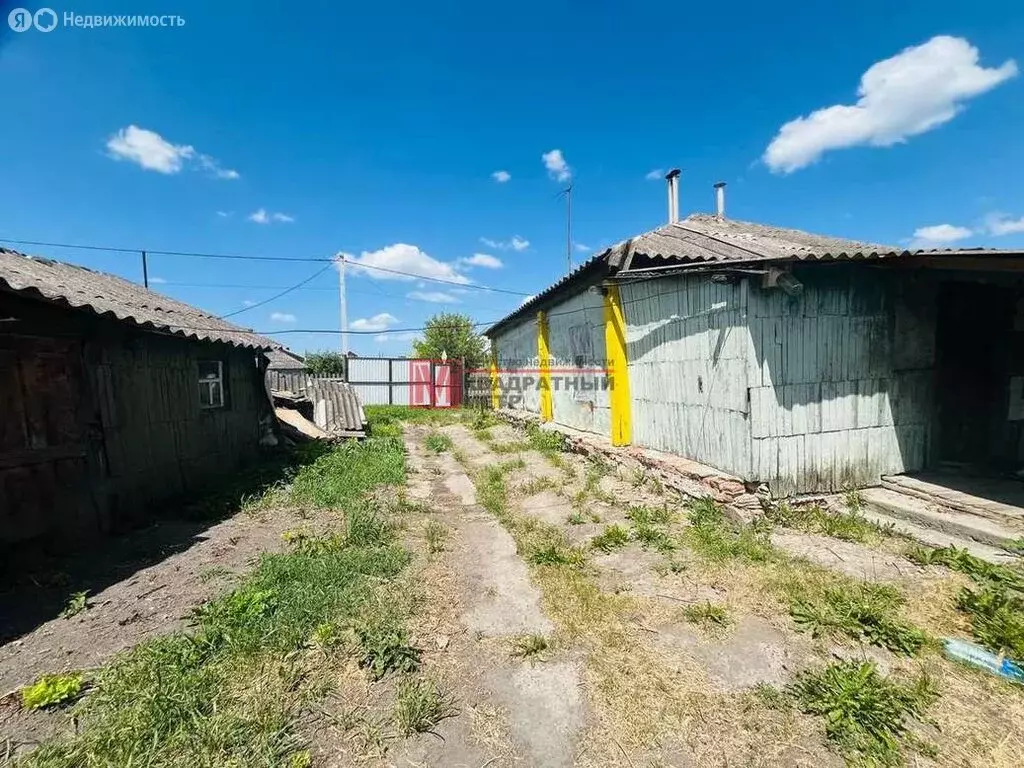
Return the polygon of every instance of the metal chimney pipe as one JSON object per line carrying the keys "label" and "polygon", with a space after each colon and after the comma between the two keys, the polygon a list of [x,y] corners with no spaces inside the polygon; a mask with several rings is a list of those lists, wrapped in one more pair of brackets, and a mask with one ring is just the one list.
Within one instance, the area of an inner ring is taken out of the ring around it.
{"label": "metal chimney pipe", "polygon": [[726,182],[718,182],[713,185],[716,191],[716,214],[717,218],[722,219],[725,217],[725,192]]}
{"label": "metal chimney pipe", "polygon": [[679,168],[670,170],[666,175],[668,202],[668,219],[670,224],[675,223],[679,220],[679,210],[678,179],[681,172]]}

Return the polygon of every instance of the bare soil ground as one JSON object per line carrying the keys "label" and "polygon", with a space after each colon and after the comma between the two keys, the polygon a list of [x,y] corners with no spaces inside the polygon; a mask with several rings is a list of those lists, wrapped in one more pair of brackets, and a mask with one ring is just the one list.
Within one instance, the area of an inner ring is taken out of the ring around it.
{"label": "bare soil ground", "polygon": [[[154,635],[171,633],[185,625],[192,610],[231,586],[234,580],[262,553],[283,548],[282,532],[294,527],[299,519],[293,511],[280,509],[252,515],[242,514],[211,524],[169,520],[106,542],[83,555],[43,562],[34,573],[25,573],[0,596],[0,699],[0,746],[9,741],[12,749],[30,746],[65,726],[65,717],[59,712],[23,712],[17,705],[12,692],[44,675],[99,668],[117,654]],[[71,593],[88,590],[86,609],[65,619],[59,615]]]}

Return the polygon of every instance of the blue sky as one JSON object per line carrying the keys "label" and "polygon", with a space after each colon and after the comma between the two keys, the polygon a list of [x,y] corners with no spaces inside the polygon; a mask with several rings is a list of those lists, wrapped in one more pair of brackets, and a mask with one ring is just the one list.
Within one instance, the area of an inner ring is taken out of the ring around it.
{"label": "blue sky", "polygon": [[[364,271],[349,280],[352,327],[374,331],[351,340],[362,354],[404,354],[410,345],[405,335],[379,336],[384,328],[414,328],[439,310],[464,311],[479,321],[495,320],[519,305],[519,296],[472,290],[473,283],[533,294],[565,273],[564,207],[555,196],[572,174],[578,261],[596,249],[662,224],[666,217],[664,182],[653,171],[682,166],[681,212],[712,210],[712,182],[727,181],[728,216],[880,242],[1024,248],[1024,77],[1024,9],[1012,2],[867,2],[825,5],[622,3],[389,3],[115,2],[85,1],[53,10],[78,14],[176,14],[185,26],[13,32],[4,21],[18,3],[0,2],[0,90],[5,108],[0,132],[0,243],[6,238],[162,250],[324,258],[341,250],[367,262],[465,282],[465,289]],[[154,256],[149,267],[161,291],[219,314],[239,310],[315,273],[316,263],[226,262]],[[301,290],[232,318],[261,332],[338,327],[336,274],[329,269]],[[138,257],[126,254],[26,246],[21,249],[141,279]],[[291,333],[277,337],[297,350],[338,346],[338,336]]]}

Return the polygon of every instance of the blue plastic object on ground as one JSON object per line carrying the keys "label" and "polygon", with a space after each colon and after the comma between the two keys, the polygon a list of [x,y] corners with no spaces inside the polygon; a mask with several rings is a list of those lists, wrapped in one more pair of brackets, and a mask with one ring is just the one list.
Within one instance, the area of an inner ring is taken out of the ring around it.
{"label": "blue plastic object on ground", "polygon": [[948,657],[962,661],[1018,683],[1024,683],[1024,668],[1010,659],[1001,657],[974,643],[947,637],[944,641],[944,651]]}

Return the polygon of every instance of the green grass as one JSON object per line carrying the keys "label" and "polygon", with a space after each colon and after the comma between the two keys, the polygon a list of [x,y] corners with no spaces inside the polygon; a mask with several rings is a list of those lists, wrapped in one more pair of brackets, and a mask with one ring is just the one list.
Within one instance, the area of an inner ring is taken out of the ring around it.
{"label": "green grass", "polygon": [[80,591],[72,594],[60,614],[61,617],[67,619],[76,615],[87,609],[88,605],[88,591]]}
{"label": "green grass", "polygon": [[44,675],[31,685],[24,687],[21,691],[22,706],[26,709],[31,710],[41,709],[65,704],[71,702],[79,696],[83,686],[83,677],[79,674],[66,674],[64,675]]}
{"label": "green grass", "polygon": [[753,526],[734,524],[724,518],[721,507],[710,498],[692,500],[688,505],[688,517],[691,525],[684,530],[684,542],[698,555],[708,562],[719,562],[735,559],[757,563],[766,562],[777,557],[777,553],[769,541],[767,532]]}
{"label": "green grass", "polygon": [[292,500],[301,503],[308,503],[316,507],[340,507],[352,502],[371,489],[381,485],[399,485],[405,481],[405,469],[404,448],[400,439],[391,437],[379,437],[360,442],[350,441],[342,444],[304,468],[294,479],[292,489]]}
{"label": "green grass", "polygon": [[905,748],[919,745],[907,732],[907,719],[922,718],[927,708],[937,697],[935,686],[925,674],[910,683],[904,683],[881,676],[873,663],[852,661],[834,664],[819,670],[805,672],[787,689],[803,712],[823,717],[827,737],[852,765],[899,766],[905,763]]}
{"label": "green grass", "polygon": [[428,547],[429,553],[434,554],[444,551],[449,532],[447,528],[443,525],[433,520],[429,520],[424,527],[424,534]]}
{"label": "green grass", "polygon": [[939,548],[931,548],[919,545],[909,545],[904,553],[907,558],[920,565],[941,565],[965,574],[979,584],[995,584],[1024,590],[1024,574],[1020,569],[1002,565],[994,564],[970,554],[966,549],[961,549],[954,546]]}
{"label": "green grass", "polygon": [[728,625],[731,621],[726,607],[709,602],[702,603],[686,606],[682,612],[684,618],[691,623],[720,628]]}
{"label": "green grass", "polygon": [[862,543],[878,541],[880,537],[891,533],[890,529],[878,525],[866,519],[859,514],[860,504],[851,505],[847,499],[848,512],[832,512],[818,505],[796,508],[784,503],[773,505],[763,516],[771,523],[808,532],[821,534],[842,540]]}
{"label": "green grass", "polygon": [[432,426],[442,426],[466,421],[472,423],[477,411],[460,408],[417,408],[393,405],[371,405],[364,408],[369,427],[369,434],[378,437],[400,437],[403,423],[418,424]]}
{"label": "green grass", "polygon": [[615,549],[621,548],[627,545],[630,539],[629,531],[622,526],[617,524],[607,526],[602,533],[592,538],[590,542],[592,548],[608,553]]}
{"label": "green grass", "polygon": [[904,655],[912,655],[918,652],[928,639],[923,632],[899,619],[899,609],[904,601],[899,591],[888,585],[864,583],[844,583],[825,588],[816,594],[805,598],[796,598],[791,602],[790,613],[798,628],[808,632],[814,637],[844,635],[856,640],[870,643]]}
{"label": "green grass", "polygon": [[453,450],[453,442],[449,436],[441,433],[434,432],[427,436],[425,440],[425,445],[427,449],[437,454]]}
{"label": "green grass", "polygon": [[446,695],[435,681],[424,678],[408,677],[399,686],[395,711],[395,718],[403,735],[408,736],[418,733],[433,732],[434,727],[442,720],[457,714],[452,697]]}
{"label": "green grass", "polygon": [[1018,594],[1010,591],[1005,585],[988,583],[975,590],[965,587],[956,598],[956,606],[968,615],[974,636],[980,643],[994,652],[1007,655],[1019,662],[1024,661],[1024,602]]}
{"label": "green grass", "polygon": [[1024,576],[1019,569],[986,561],[971,555],[967,550],[954,547],[934,548],[912,545],[904,552],[908,558],[921,565],[941,565],[965,574],[979,586],[976,590],[964,587],[955,600],[956,607],[968,616],[975,639],[993,652],[1006,654],[1017,661],[1024,661]]}
{"label": "green grass", "polygon": [[366,494],[378,484],[399,482],[404,475],[404,452],[399,440],[376,437],[362,444],[344,444],[297,471],[293,492],[307,503],[337,508],[345,519],[339,531],[325,537],[295,534],[287,551],[263,555],[237,588],[197,609],[192,616],[190,630],[148,640],[118,657],[96,675],[94,692],[75,706],[78,733],[47,741],[24,759],[23,765],[50,768],[111,765],[190,766],[252,765],[287,766],[301,750],[299,718],[327,693],[324,646],[339,645],[374,677],[417,669],[420,653],[410,642],[404,623],[413,599],[394,584],[410,558],[397,542],[395,529]]}
{"label": "green grass", "polygon": [[518,658],[526,658],[539,657],[549,648],[549,644],[547,640],[543,635],[536,634],[520,635],[513,639],[511,656]]}

